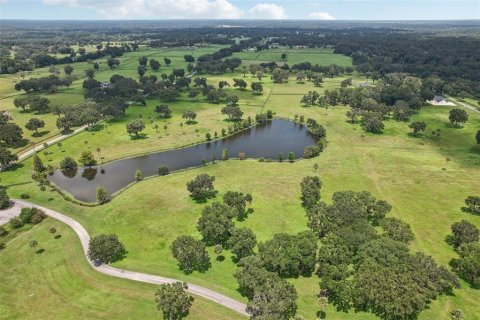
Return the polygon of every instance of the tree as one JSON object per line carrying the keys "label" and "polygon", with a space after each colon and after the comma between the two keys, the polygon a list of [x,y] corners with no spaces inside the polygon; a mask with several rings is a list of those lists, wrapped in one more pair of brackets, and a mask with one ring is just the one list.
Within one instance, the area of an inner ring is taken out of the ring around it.
{"label": "tree", "polygon": [[183,282],[176,282],[169,284],[161,284],[159,289],[155,292],[155,300],[157,305],[157,309],[163,313],[163,319],[172,320],[178,320],[182,319],[187,316],[194,300],[194,298],[188,295],[186,291],[188,287],[187,283]]}
{"label": "tree", "polygon": [[476,139],[477,144],[480,144],[480,130],[478,130],[475,137]]}
{"label": "tree", "polygon": [[472,287],[476,289],[480,289],[480,244],[477,242],[473,243],[463,244],[456,250],[459,254],[459,259],[452,259],[450,263],[453,271],[461,278],[468,282]]}
{"label": "tree", "polygon": [[205,135],[207,141],[211,141],[211,135],[208,131]]}
{"label": "tree", "polygon": [[157,105],[155,108],[155,110],[157,113],[159,117],[163,118],[167,118],[171,117],[171,111],[168,106],[169,105]]}
{"label": "tree", "polygon": [[126,125],[127,133],[136,135],[135,136],[135,138],[138,138],[140,132],[144,130],[145,129],[145,125],[143,121],[141,120],[133,120],[133,121],[129,123]]}
{"label": "tree", "polygon": [[[236,212],[235,216],[239,219],[241,219],[245,216],[246,212],[245,210],[247,201],[247,196],[245,195],[241,192],[232,191],[228,191],[224,194],[223,199],[224,203],[230,207],[235,208]],[[251,201],[251,194],[250,196],[250,203]]]}
{"label": "tree", "polygon": [[195,58],[191,55],[184,55],[184,58],[185,62],[191,63],[195,62]]}
{"label": "tree", "polygon": [[275,84],[276,83],[282,83],[288,81],[289,74],[287,70],[282,70],[284,69],[276,68],[272,73],[272,78]]}
{"label": "tree", "polygon": [[232,218],[236,215],[236,211],[231,207],[214,201],[211,206],[206,206],[203,211],[201,216],[198,221],[197,229],[202,235],[203,241],[208,245],[225,244],[230,237],[230,231],[234,225]]}
{"label": "tree", "polygon": [[322,150],[319,146],[314,145],[312,146],[307,146],[304,150],[304,152],[303,157],[306,159],[312,158],[318,156]]}
{"label": "tree", "polygon": [[472,214],[476,215],[480,215],[480,196],[468,196],[465,200],[466,207],[462,207],[462,211],[471,213]]}
{"label": "tree", "polygon": [[452,320],[464,320],[462,311],[458,309],[455,309],[450,312],[450,313]]}
{"label": "tree", "polygon": [[295,153],[291,152],[289,152],[288,155],[289,162],[292,163],[294,162],[296,157],[295,158]]}
{"label": "tree", "polygon": [[116,234],[103,234],[96,236],[92,237],[89,242],[88,257],[93,261],[98,260],[104,263],[109,263],[118,261],[123,259],[127,252],[123,244],[119,240]]}
{"label": "tree", "polygon": [[141,66],[146,66],[148,61],[148,58],[144,56],[143,56],[138,59],[140,67]]}
{"label": "tree", "polygon": [[210,259],[206,250],[205,244],[203,242],[196,240],[190,236],[179,236],[172,242],[171,249],[173,257],[177,260],[180,269],[186,273],[190,273],[196,270],[202,272],[206,271],[210,265]]}
{"label": "tree", "polygon": [[251,85],[251,87],[254,93],[259,94],[261,94],[263,91],[263,85],[259,82],[252,82]]}
{"label": "tree", "polygon": [[49,231],[54,237],[56,232],[57,232],[56,228],[52,227],[50,229],[49,227]]}
{"label": "tree", "polygon": [[186,123],[189,124],[193,123],[197,115],[194,111],[184,111],[182,118],[187,119]]}
{"label": "tree", "polygon": [[[229,154],[227,149],[223,149],[222,154],[222,160],[225,161],[229,159]],[[223,131],[222,134],[223,136]]]}
{"label": "tree", "polygon": [[64,68],[64,70],[65,74],[70,75],[71,75],[71,74],[74,70],[74,68],[70,65],[66,65]]}
{"label": "tree", "polygon": [[231,237],[228,239],[227,244],[228,248],[230,248],[235,257],[236,260],[239,260],[243,258],[254,254],[253,250],[257,244],[256,237],[252,230],[248,228],[242,227],[244,228],[233,228],[231,231]]}
{"label": "tree", "polygon": [[38,241],[34,240],[31,240],[29,244],[30,247],[34,249],[34,253],[35,251],[35,249],[38,245]]}
{"label": "tree", "polygon": [[457,109],[459,108],[450,110],[449,115],[449,119],[452,125],[455,126],[459,126],[459,125],[464,123],[467,122],[468,118],[468,115],[466,111],[462,109]]}
{"label": "tree", "polygon": [[4,147],[0,145],[0,165],[3,169],[8,167],[9,165],[18,160],[18,156],[16,155],[11,153],[11,151]]}
{"label": "tree", "polygon": [[44,128],[45,124],[45,122],[44,121],[37,118],[32,118],[30,119],[29,119],[25,126],[26,129],[31,131],[35,131],[37,135],[38,133],[38,129],[43,128]]}
{"label": "tree", "polygon": [[150,59],[149,62],[151,68],[155,71],[159,71],[159,70],[161,66],[160,62],[158,60],[154,59]]}
{"label": "tree", "polygon": [[113,58],[109,58],[107,61],[108,66],[112,69],[113,69],[120,65],[120,60]]}
{"label": "tree", "polygon": [[5,187],[1,186],[0,187],[0,210],[2,210],[7,209],[10,205],[10,199],[6,191]]}
{"label": "tree", "polygon": [[239,98],[235,95],[230,95],[226,97],[226,102],[227,106],[232,107],[238,107]]}
{"label": "tree", "polygon": [[380,224],[386,235],[392,239],[396,241],[404,242],[408,244],[415,239],[413,232],[411,230],[410,225],[402,221],[395,218],[383,218]]}
{"label": "tree", "polygon": [[164,166],[160,166],[158,169],[158,175],[160,176],[164,176],[169,174],[169,170],[168,167]]}
{"label": "tree", "polygon": [[140,65],[139,67],[138,65],[137,71],[140,77],[143,77],[145,74],[147,70],[147,67],[142,65]]}
{"label": "tree", "polygon": [[17,146],[21,143],[23,138],[22,135],[23,131],[22,130],[18,125],[12,123],[8,123],[6,124],[0,125],[0,146],[3,145],[9,147],[13,147]]}
{"label": "tree", "polygon": [[213,182],[215,181],[215,177],[207,174],[201,174],[197,175],[195,179],[188,182],[187,185],[187,189],[190,193],[192,198],[198,201],[201,201],[215,196],[216,192],[214,189]]}
{"label": "tree", "polygon": [[105,203],[109,201],[108,193],[104,187],[98,187],[96,191],[96,197],[97,201],[100,205]]}
{"label": "tree", "polygon": [[138,182],[142,180],[143,180],[143,174],[141,170],[136,170],[134,177],[137,182]]}
{"label": "tree", "polygon": [[[86,71],[85,69],[85,74],[88,79],[93,79],[95,75],[95,70],[93,69],[87,69]],[[110,67],[110,64],[109,65]]]}
{"label": "tree", "polygon": [[230,85],[227,81],[221,80],[218,85],[219,89],[222,89],[227,86],[230,87]]}
{"label": "tree", "polygon": [[164,57],[164,61],[167,66],[168,67],[171,63],[171,59],[170,59],[166,57]]}
{"label": "tree", "polygon": [[95,157],[91,151],[83,151],[81,154],[80,159],[78,160],[81,165],[90,167],[95,165],[96,163]]}
{"label": "tree", "polygon": [[301,102],[302,103],[307,106],[311,106],[315,104],[317,100],[320,96],[316,91],[310,91],[302,97]]}
{"label": "tree", "polygon": [[457,222],[451,225],[452,234],[447,238],[448,242],[456,248],[458,248],[460,245],[479,241],[479,237],[480,233],[479,229],[473,224],[465,220],[460,221],[462,222]]}
{"label": "tree", "polygon": [[234,82],[233,87],[234,87],[238,88],[237,87],[241,90],[245,90],[247,86],[247,82],[245,80],[241,79],[233,79]]}
{"label": "tree", "polygon": [[321,195],[320,196],[320,191],[322,184],[321,180],[316,176],[307,176],[302,179],[301,185],[301,195],[302,205],[304,208],[308,208],[312,206],[317,203],[320,199]]}
{"label": "tree", "polygon": [[398,121],[408,121],[413,113],[413,110],[409,107],[408,103],[402,100],[395,101],[395,105],[393,109],[393,118]]}
{"label": "tree", "polygon": [[296,303],[297,295],[296,291],[293,285],[285,281],[271,279],[267,279],[265,283],[254,291],[253,298],[248,302],[246,311],[251,315],[251,319],[256,320],[268,319],[287,320],[291,318],[295,315],[297,307]]}
{"label": "tree", "polygon": [[38,156],[36,153],[33,158],[33,170],[38,173],[42,173],[42,172],[46,171],[46,167],[44,165],[42,161]]}
{"label": "tree", "polygon": [[292,235],[282,233],[274,235],[273,239],[258,244],[259,255],[266,269],[271,272],[276,272],[280,277],[287,278],[295,278],[299,276],[310,276],[315,268],[317,249],[317,239],[312,231],[307,231]]}
{"label": "tree", "polygon": [[418,132],[422,132],[425,131],[426,127],[427,126],[425,122],[421,121],[413,121],[409,126],[413,131],[413,135],[417,135]]}
{"label": "tree", "polygon": [[363,115],[362,120],[362,127],[363,127],[365,131],[373,133],[382,133],[383,129],[384,129],[384,125],[382,121],[382,117],[380,114],[376,113],[367,113]]}
{"label": "tree", "polygon": [[65,157],[60,163],[60,168],[63,170],[76,170],[78,167],[78,165],[74,159],[70,157]]}
{"label": "tree", "polygon": [[221,113],[227,115],[231,121],[237,121],[241,119],[243,114],[239,107],[228,106],[221,108]]}

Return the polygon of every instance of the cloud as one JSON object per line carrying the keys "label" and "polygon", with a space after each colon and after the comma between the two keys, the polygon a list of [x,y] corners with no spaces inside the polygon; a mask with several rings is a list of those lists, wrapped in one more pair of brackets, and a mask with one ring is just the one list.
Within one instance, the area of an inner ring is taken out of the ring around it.
{"label": "cloud", "polygon": [[309,15],[309,18],[313,19],[322,20],[335,20],[336,18],[328,13],[326,12],[316,12]]}
{"label": "cloud", "polygon": [[239,18],[243,15],[242,11],[227,0],[43,0],[44,4],[50,5],[76,7],[81,7],[94,9],[101,15],[106,18],[113,19],[144,19],[153,18],[186,19],[235,19]]}
{"label": "cloud", "polygon": [[286,17],[285,12],[283,7],[277,5],[272,3],[273,4],[258,4],[253,7],[249,10],[250,13],[252,18],[259,19],[285,19]]}

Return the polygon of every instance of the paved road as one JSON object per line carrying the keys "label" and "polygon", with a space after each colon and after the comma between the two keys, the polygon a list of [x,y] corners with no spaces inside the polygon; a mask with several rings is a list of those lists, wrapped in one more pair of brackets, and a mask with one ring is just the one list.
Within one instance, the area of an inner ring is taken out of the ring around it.
{"label": "paved road", "polygon": [[[87,258],[88,246],[90,237],[87,231],[80,223],[73,219],[60,213],[34,204],[23,200],[14,200],[15,204],[13,208],[16,208],[17,212],[23,207],[36,207],[44,210],[47,215],[68,225],[77,233],[84,251],[86,257],[92,267],[99,272],[112,276],[146,283],[157,284],[172,283],[180,280],[125,270],[116,268],[106,265],[94,266],[92,262]],[[193,294],[197,295],[222,305],[243,315],[248,316],[248,314],[245,310],[247,305],[239,301],[235,300],[217,292],[189,283],[188,286],[188,291]],[[4,212],[6,211],[0,211],[0,217]]]}
{"label": "paved road", "polygon": [[450,97],[448,97],[448,98],[456,103],[457,103],[464,107],[477,113],[480,113],[480,111],[474,107],[470,105],[463,102],[457,100],[457,99]]}
{"label": "paved road", "polygon": [[68,134],[64,135],[63,134],[43,142],[41,144],[37,145],[30,149],[29,149],[18,156],[18,162],[46,148],[42,145],[47,142],[48,146],[50,146],[55,144],[74,135],[83,131],[87,128],[87,126],[83,126],[76,129],[72,132]]}

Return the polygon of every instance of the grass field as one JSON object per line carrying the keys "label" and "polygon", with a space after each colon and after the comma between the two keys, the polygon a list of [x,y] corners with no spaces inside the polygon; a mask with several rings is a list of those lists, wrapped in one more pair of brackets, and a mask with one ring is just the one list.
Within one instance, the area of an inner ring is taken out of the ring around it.
{"label": "grass field", "polygon": [[[76,235],[70,228],[59,222],[49,218],[30,230],[21,233],[7,244],[7,248],[0,252],[0,258],[2,265],[0,280],[2,287],[0,291],[0,318],[5,319],[97,319],[101,318],[116,319],[162,319],[161,315],[157,312],[154,300],[156,286],[105,276],[95,271],[88,265]],[[189,313],[189,319],[245,319],[236,313],[197,296]],[[35,254],[28,244],[32,240],[37,240],[39,244],[37,250],[45,250],[40,254]],[[55,240],[49,232],[49,227],[55,227],[60,238]]]}
{"label": "grass field", "polygon": [[[241,161],[233,160],[143,181],[126,190],[108,204],[92,208],[81,207],[65,201],[55,192],[42,193],[31,181],[31,159],[22,162],[16,169],[1,173],[2,183],[7,185],[9,194],[18,198],[22,193],[29,193],[32,201],[60,211],[80,221],[92,235],[115,232],[124,243],[129,253],[126,259],[114,265],[127,269],[180,278],[218,291],[244,301],[238,292],[233,274],[235,267],[228,251],[223,262],[214,260],[213,248],[208,248],[212,259],[212,268],[203,274],[196,272],[188,276],[179,271],[169,249],[171,242],[179,235],[191,235],[199,239],[196,223],[203,207],[190,199],[184,184],[200,172],[216,176],[215,186],[219,190],[218,201],[228,189],[252,193],[254,213],[246,220],[235,225],[250,227],[262,242],[281,232],[293,233],[307,229],[306,220],[299,199],[300,191],[299,184],[303,176],[315,174],[312,167],[315,162],[320,166],[317,173],[323,181],[322,198],[329,202],[333,192],[348,189],[357,191],[368,190],[378,198],[387,200],[394,207],[390,215],[410,223],[416,238],[411,247],[413,251],[422,251],[434,257],[437,262],[446,265],[456,254],[444,241],[452,223],[465,218],[480,227],[480,218],[460,212],[464,198],[480,190],[480,149],[475,144],[474,136],[480,125],[480,115],[468,111],[470,118],[464,128],[451,128],[448,123],[448,107],[424,107],[412,120],[426,121],[427,127],[426,134],[416,138],[409,135],[408,122],[385,121],[385,134],[377,135],[364,133],[359,124],[351,124],[346,121],[345,112],[349,109],[342,106],[328,108],[302,107],[299,101],[303,94],[313,89],[318,91],[338,87],[343,78],[326,79],[323,88],[314,88],[311,83],[299,84],[294,81],[274,86],[267,77],[263,80],[265,91],[262,96],[253,96],[250,91],[227,90],[240,96],[240,105],[246,116],[269,109],[278,117],[293,119],[296,114],[313,118],[326,127],[328,146],[319,158],[289,163],[263,163],[253,160]],[[127,112],[127,118],[96,132],[84,132],[64,141],[62,150],[55,146],[50,147],[48,158],[41,156],[45,162],[56,165],[66,154],[77,159],[82,150],[101,148],[100,160],[105,161],[135,154],[170,148],[203,141],[206,132],[219,131],[228,125],[220,114],[220,106],[182,99],[170,105],[174,115],[165,122],[168,127],[166,135],[163,129],[164,121],[156,119],[152,108],[160,102],[150,99],[147,106],[132,105]],[[462,309],[466,319],[479,319],[476,301],[480,300],[480,292],[471,289],[463,282],[463,288],[455,291],[454,296],[444,296],[433,302],[430,308],[421,314],[420,319],[450,319],[449,312],[454,308]],[[314,319],[317,309],[318,277],[292,279],[299,294],[298,313],[308,319]],[[125,123],[140,116],[147,122],[147,139],[131,140],[125,130]],[[373,315],[362,313],[340,313],[329,306],[326,319],[375,319]],[[198,125],[180,127],[181,115],[184,110],[196,110]],[[134,76],[136,72],[136,59],[130,64],[124,63],[116,71]],[[139,315],[145,308],[154,311],[150,291],[145,302],[131,312]],[[209,77],[209,83],[216,84],[220,80],[243,76],[238,74]],[[83,274],[66,262],[62,267],[68,274]],[[123,281],[121,287],[128,292],[138,285]],[[98,74],[98,79],[108,79],[113,71],[107,70]],[[76,84],[65,90],[80,95],[80,87]],[[210,319],[233,319],[225,313]],[[441,129],[441,137],[433,137],[431,131]],[[12,251],[0,252],[2,264],[5,256]],[[78,243],[73,240],[68,243],[80,250]],[[6,250],[13,247],[23,238],[19,237]],[[362,78],[354,77],[354,83],[363,82]],[[153,127],[154,123],[159,123],[159,133]],[[94,284],[105,285],[104,281],[97,280]],[[117,299],[129,299],[119,293]],[[83,282],[79,288],[92,286]],[[247,75],[247,82],[256,81]],[[16,299],[11,308],[20,301]],[[152,51],[153,55],[163,55]]]}

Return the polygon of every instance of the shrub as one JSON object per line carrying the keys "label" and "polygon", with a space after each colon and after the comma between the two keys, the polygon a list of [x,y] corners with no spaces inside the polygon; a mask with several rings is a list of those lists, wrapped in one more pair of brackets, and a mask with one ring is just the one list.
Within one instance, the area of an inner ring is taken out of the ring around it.
{"label": "shrub", "polygon": [[0,242],[0,250],[3,250],[6,246],[5,242]]}
{"label": "shrub", "polygon": [[158,169],[158,175],[160,176],[164,176],[169,174],[169,170],[168,167],[164,166],[160,166]]}
{"label": "shrub", "polygon": [[45,219],[47,218],[47,216],[43,210],[37,209],[36,208],[36,213],[32,216],[31,221],[32,224],[37,224],[41,222]]}
{"label": "shrub", "polygon": [[4,227],[0,226],[0,236],[4,236],[8,234],[8,232]]}
{"label": "shrub", "polygon": [[311,145],[313,146],[308,146],[304,149],[304,153],[303,157],[306,159],[312,158],[317,156],[320,154],[321,150],[322,149],[318,146]]}
{"label": "shrub", "polygon": [[31,223],[32,218],[36,212],[36,209],[34,208],[22,208],[20,213],[19,217],[23,224]]}
{"label": "shrub", "polygon": [[11,218],[9,222],[10,226],[15,229],[21,228],[24,224],[21,219],[17,218],[19,217],[13,217],[15,218]]}
{"label": "shrub", "polygon": [[78,164],[77,163],[74,159],[70,157],[65,157],[60,163],[60,168],[63,170],[74,170],[78,168]]}
{"label": "shrub", "polygon": [[20,198],[21,196],[21,199],[29,199],[30,197],[30,195],[28,194],[23,193],[25,194],[21,194]]}
{"label": "shrub", "polygon": [[7,193],[5,188],[2,186],[0,186],[0,210],[2,210],[8,208],[10,204],[10,199]]}
{"label": "shrub", "polygon": [[96,191],[96,197],[97,201],[99,204],[103,204],[109,201],[108,195],[104,187],[98,187]]}
{"label": "shrub", "polygon": [[126,251],[124,246],[118,239],[117,235],[113,234],[101,234],[90,239],[89,246],[88,255],[91,260],[99,260],[106,263],[114,262],[123,259],[126,254]]}

